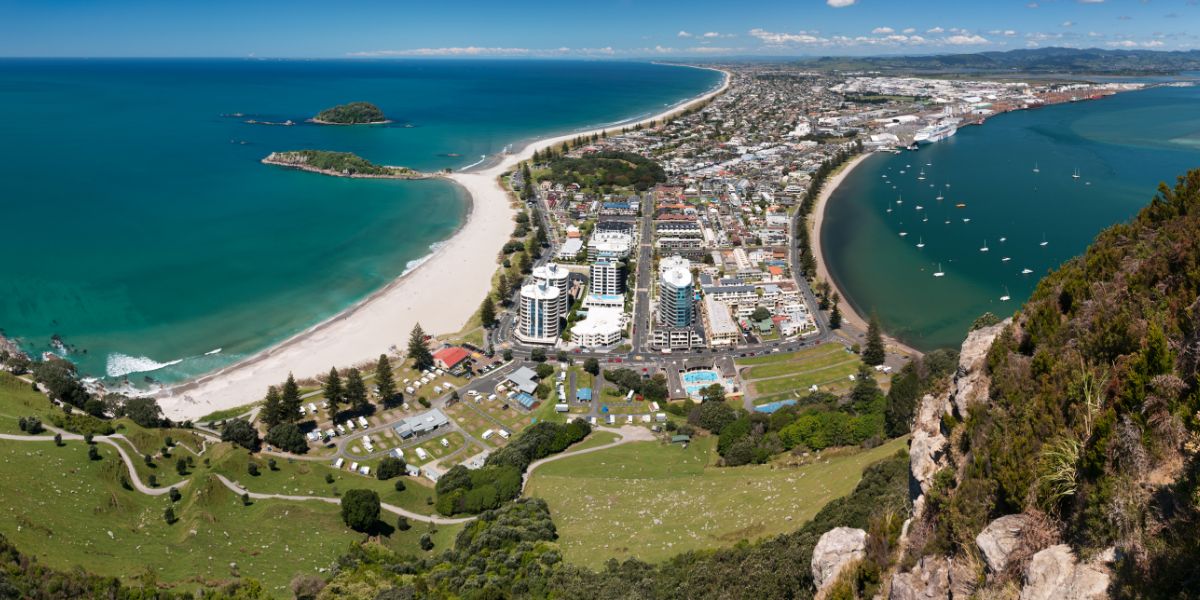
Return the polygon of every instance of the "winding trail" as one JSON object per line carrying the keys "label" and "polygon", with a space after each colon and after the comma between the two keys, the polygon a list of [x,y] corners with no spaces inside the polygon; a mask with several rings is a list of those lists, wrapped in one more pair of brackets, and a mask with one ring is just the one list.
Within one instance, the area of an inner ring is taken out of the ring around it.
{"label": "winding trail", "polygon": [[[603,445],[565,452],[534,461],[526,470],[522,479],[522,494],[525,489],[529,478],[533,471],[544,464],[558,460],[611,448],[625,443],[656,440],[652,432],[642,427],[632,426],[623,426],[618,429],[595,429],[617,434],[619,439]],[[106,444],[116,449],[128,470],[130,482],[137,491],[143,494],[156,497],[168,494],[172,488],[182,488],[190,483],[192,479],[185,479],[173,485],[164,487],[151,487],[144,484],[138,476],[135,463],[122,445],[116,441],[121,440],[133,446],[132,442],[119,433],[107,436],[93,436],[93,442]],[[331,497],[273,494],[252,492],[219,473],[211,473],[228,489],[239,495],[245,494],[252,499],[270,499],[292,501],[317,501],[340,506],[341,498]],[[444,525],[462,524],[474,520],[476,516],[452,518],[417,513],[391,504],[381,503],[381,508],[389,512],[416,521]],[[54,442],[54,435],[32,435],[0,434],[0,440],[26,442]],[[47,427],[47,432],[60,434],[63,441],[84,441],[84,436],[67,432],[53,427]]]}

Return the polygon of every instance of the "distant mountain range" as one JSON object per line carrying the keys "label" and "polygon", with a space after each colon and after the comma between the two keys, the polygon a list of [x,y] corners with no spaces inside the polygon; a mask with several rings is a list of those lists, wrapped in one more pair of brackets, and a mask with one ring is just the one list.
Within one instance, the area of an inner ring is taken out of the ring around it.
{"label": "distant mountain range", "polygon": [[1200,50],[1176,51],[1081,49],[1054,47],[1042,48],[962,54],[914,56],[840,57],[823,57],[806,61],[822,70],[864,70],[913,73],[980,73],[995,74],[1003,73],[1084,74],[1172,74],[1187,71],[1200,71]]}

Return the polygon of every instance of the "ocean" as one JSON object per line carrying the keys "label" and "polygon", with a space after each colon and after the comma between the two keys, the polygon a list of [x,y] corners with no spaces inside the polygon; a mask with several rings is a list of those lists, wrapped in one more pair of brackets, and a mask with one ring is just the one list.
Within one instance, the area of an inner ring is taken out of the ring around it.
{"label": "ocean", "polygon": [[[514,60],[12,60],[0,60],[0,200],[6,256],[0,263],[0,332],[35,354],[54,350],[76,362],[84,375],[115,381],[172,383],[223,367],[334,315],[416,265],[463,223],[470,202],[449,182],[340,179],[263,165],[258,161],[272,151],[310,148],[354,152],[374,162],[426,170],[465,167],[527,140],[650,115],[718,85],[721,75],[712,71],[635,62]],[[393,124],[349,127],[316,125],[303,122],[322,109],[354,100],[378,104]]]}
{"label": "ocean", "polygon": [[1041,275],[1083,251],[1101,229],[1128,219],[1152,199],[1160,182],[1174,183],[1176,176],[1200,165],[1200,88],[1160,87],[1098,99],[992,116],[981,126],[966,127],[947,140],[899,155],[879,154],[866,159],[830,197],[822,234],[822,246],[831,274],[860,314],[877,313],[885,330],[920,350],[958,346],[976,317],[989,311],[1003,318],[1012,315],[1029,296]]}

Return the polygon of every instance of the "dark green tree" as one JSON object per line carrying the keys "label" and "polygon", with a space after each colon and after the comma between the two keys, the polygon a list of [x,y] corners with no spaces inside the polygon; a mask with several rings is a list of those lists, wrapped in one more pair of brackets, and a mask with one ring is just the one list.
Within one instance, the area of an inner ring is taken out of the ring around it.
{"label": "dark green tree", "polygon": [[861,415],[865,414],[876,413],[882,406],[880,402],[884,397],[873,375],[872,369],[864,363],[860,363],[855,379],[855,385],[851,392],[851,404],[855,412]]}
{"label": "dark green tree", "polygon": [[494,327],[497,323],[497,319],[495,307],[491,296],[486,296],[480,306],[480,313],[481,323],[483,327],[488,328]]}
{"label": "dark green tree", "polygon": [[96,446],[91,444],[88,448],[88,458],[93,461],[97,460],[101,460],[101,457]]}
{"label": "dark green tree", "polygon": [[866,345],[862,354],[862,359],[865,364],[872,366],[883,364],[886,359],[886,352],[882,337],[881,328],[876,314],[872,312],[868,328]]}
{"label": "dark green tree", "polygon": [[726,399],[724,387],[720,384],[715,383],[705,387],[700,390],[702,402],[719,402],[723,403]]}
{"label": "dark green tree", "polygon": [[182,496],[178,489],[174,487],[171,487],[168,492],[169,499],[173,502],[178,502]]}
{"label": "dark green tree", "polygon": [[177,520],[175,513],[172,506],[168,506],[164,512],[164,519],[167,524],[174,524]]}
{"label": "dark green tree", "polygon": [[282,450],[296,454],[305,454],[308,450],[308,445],[307,440],[296,424],[292,423],[283,423],[271,428],[268,432],[265,439],[267,443]]}
{"label": "dark green tree", "polygon": [[771,317],[771,313],[766,307],[760,306],[755,309],[751,315],[751,319],[754,321],[763,321]]}
{"label": "dark green tree", "polygon": [[600,371],[600,364],[598,360],[593,357],[588,357],[584,362],[583,366],[584,370],[594,376],[599,375]]}
{"label": "dark green tree", "polygon": [[293,376],[290,372],[288,377],[281,389],[281,402],[280,402],[282,418],[280,422],[294,422],[299,420],[299,413],[302,403],[301,395],[297,384]]}
{"label": "dark green tree", "polygon": [[287,420],[284,413],[281,396],[279,390],[274,386],[269,386],[262,408],[259,414],[260,419],[268,429]]}
{"label": "dark green tree", "polygon": [[379,397],[382,403],[387,404],[396,396],[396,389],[389,358],[386,354],[381,354],[377,362],[375,370],[375,380]]}
{"label": "dark green tree", "polygon": [[377,478],[380,480],[388,480],[405,474],[406,462],[402,459],[391,456],[387,456],[380,461],[376,471]]}
{"label": "dark green tree", "polygon": [[366,387],[362,378],[361,374],[357,368],[351,368],[348,373],[345,389],[345,398],[354,411],[365,412],[370,405],[368,398]]}
{"label": "dark green tree", "polygon": [[341,405],[345,404],[347,400],[345,391],[339,374],[335,368],[331,367],[323,388],[323,392],[326,400],[329,404],[329,414],[336,415]]}
{"label": "dark green tree", "polygon": [[178,458],[175,464],[176,472],[181,476],[187,475],[188,470],[186,461],[182,458]]}
{"label": "dark green tree", "polygon": [[257,451],[260,441],[257,430],[247,421],[239,418],[226,421],[221,432],[221,437],[222,441],[231,442],[253,452]]}
{"label": "dark green tree", "polygon": [[414,368],[422,371],[433,366],[433,356],[426,339],[426,335],[419,323],[414,326],[409,338],[407,357],[414,361]]}
{"label": "dark green tree", "polygon": [[161,409],[155,399],[150,397],[137,397],[126,399],[121,409],[125,416],[129,417],[133,421],[139,425],[146,428],[153,428],[157,427],[161,424],[162,414]]}
{"label": "dark green tree", "polygon": [[829,319],[829,327],[832,329],[839,329],[842,324],[842,317],[839,304],[836,293],[834,293],[831,303],[832,303],[832,307]]}
{"label": "dark green tree", "polygon": [[380,512],[380,500],[378,495],[374,490],[360,489],[350,489],[344,494],[341,500],[341,515],[346,525],[359,532],[365,532],[372,528],[378,520]]}
{"label": "dark green tree", "polygon": [[400,531],[407,531],[412,528],[406,516],[399,516],[397,523],[397,529]]}

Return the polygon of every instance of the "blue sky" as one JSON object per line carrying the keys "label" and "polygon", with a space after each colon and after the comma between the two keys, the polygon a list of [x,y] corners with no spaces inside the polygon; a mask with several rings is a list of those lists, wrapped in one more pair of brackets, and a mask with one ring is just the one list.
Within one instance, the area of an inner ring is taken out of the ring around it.
{"label": "blue sky", "polygon": [[427,1],[321,0],[205,0],[0,0],[0,56],[294,57],[479,56],[649,57],[778,55],[785,56],[946,53],[1054,46],[1118,48],[1187,49],[1200,47],[1200,0],[555,0]]}

